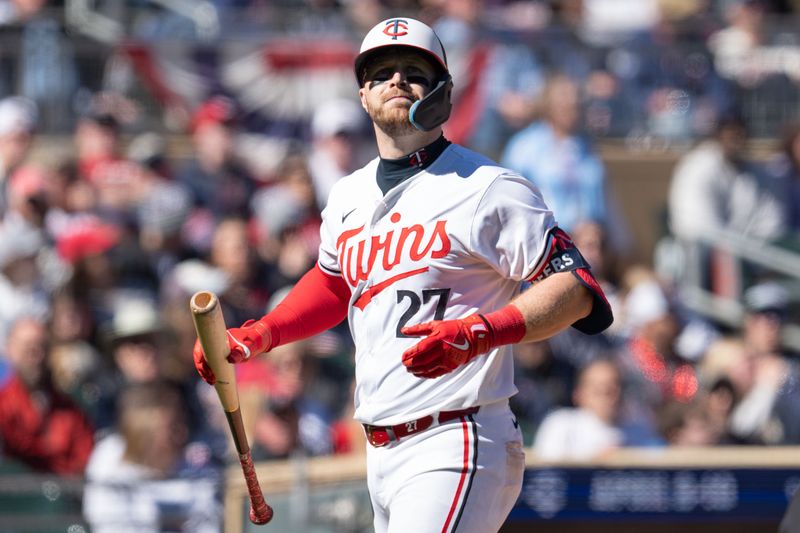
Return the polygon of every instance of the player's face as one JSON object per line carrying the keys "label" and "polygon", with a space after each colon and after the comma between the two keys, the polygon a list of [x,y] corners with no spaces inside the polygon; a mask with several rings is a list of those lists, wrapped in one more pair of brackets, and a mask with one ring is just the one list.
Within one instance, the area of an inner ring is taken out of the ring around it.
{"label": "player's face", "polygon": [[363,106],[377,126],[389,135],[397,136],[416,131],[410,122],[408,113],[412,104],[423,97],[432,89],[436,74],[429,62],[415,54],[393,54],[377,58],[367,67],[364,85],[359,92]]}

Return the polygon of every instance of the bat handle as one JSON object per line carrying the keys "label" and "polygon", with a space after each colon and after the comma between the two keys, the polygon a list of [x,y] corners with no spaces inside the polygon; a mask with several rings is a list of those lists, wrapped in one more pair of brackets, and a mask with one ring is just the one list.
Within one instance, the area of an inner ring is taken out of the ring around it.
{"label": "bat handle", "polygon": [[258,481],[251,453],[249,452],[239,454],[239,458],[250,497],[251,507],[249,517],[252,523],[261,525],[265,524],[271,520],[273,516],[273,510],[266,502],[261,491]]}
{"label": "bat handle", "polygon": [[273,509],[266,503],[258,481],[251,453],[244,429],[240,410],[238,408],[232,412],[225,412],[239,459],[245,480],[251,504],[250,517],[251,522],[258,525],[265,524],[271,520],[273,515]]}

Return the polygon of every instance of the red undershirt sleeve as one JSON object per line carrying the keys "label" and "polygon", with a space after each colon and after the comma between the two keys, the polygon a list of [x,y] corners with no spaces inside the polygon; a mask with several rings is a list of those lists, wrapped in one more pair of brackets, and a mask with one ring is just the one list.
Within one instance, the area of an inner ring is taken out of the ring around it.
{"label": "red undershirt sleeve", "polygon": [[271,345],[274,347],[310,337],[334,327],[347,317],[351,291],[342,277],[329,275],[323,272],[318,265],[314,266],[294,286],[284,300],[260,320],[269,328],[272,339]]}

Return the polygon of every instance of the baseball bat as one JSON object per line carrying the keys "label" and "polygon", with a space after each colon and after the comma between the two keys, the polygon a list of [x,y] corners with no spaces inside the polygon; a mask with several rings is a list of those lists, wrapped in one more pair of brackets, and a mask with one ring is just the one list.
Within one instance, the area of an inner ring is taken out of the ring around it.
{"label": "baseball bat", "polygon": [[264,499],[256,474],[241,415],[234,368],[226,359],[230,351],[228,345],[226,328],[218,298],[213,292],[201,291],[194,294],[190,301],[190,307],[196,331],[208,363],[216,377],[215,388],[226,416],[246,482],[251,506],[249,517],[254,524],[265,524],[270,521],[273,515],[273,510]]}

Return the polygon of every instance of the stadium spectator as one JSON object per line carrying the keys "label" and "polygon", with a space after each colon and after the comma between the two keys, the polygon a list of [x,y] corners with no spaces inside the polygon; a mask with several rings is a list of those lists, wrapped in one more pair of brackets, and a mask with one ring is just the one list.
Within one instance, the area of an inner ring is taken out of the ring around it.
{"label": "stadium spectator", "polygon": [[639,411],[640,416],[654,423],[655,415],[664,403],[673,400],[689,402],[698,394],[699,381],[693,364],[676,353],[675,344],[682,327],[674,305],[656,279],[650,278],[635,280],[625,298],[622,313],[627,335],[626,341],[617,354],[626,388],[633,400],[630,404]]}
{"label": "stadium spectator", "polygon": [[139,176],[138,197],[134,205],[139,245],[143,252],[147,254],[153,269],[159,278],[165,277],[178,262],[186,257],[189,252],[182,241],[180,231],[191,210],[191,194],[185,186],[172,179],[172,171],[167,155],[166,139],[156,133],[148,132],[135,137],[128,148],[127,157],[138,165]]}
{"label": "stadium spectator", "polygon": [[75,293],[67,286],[54,293],[51,299],[51,306],[50,331],[54,343],[95,342],[94,336],[96,327],[85,295]]}
{"label": "stadium spectator", "polygon": [[94,183],[99,179],[105,165],[110,164],[120,159],[122,150],[119,123],[113,115],[107,112],[96,110],[90,110],[79,118],[74,134],[75,146],[78,162],[79,172],[82,178]]}
{"label": "stadium spectator", "polygon": [[10,175],[27,157],[33,142],[33,134],[36,128],[38,119],[38,109],[33,101],[21,97],[8,97],[0,100],[0,218],[4,215],[7,205],[7,188]]}
{"label": "stadium spectator", "polygon": [[44,319],[48,312],[50,292],[58,280],[54,277],[46,279],[42,268],[51,251],[43,225],[47,204],[45,192],[45,179],[42,171],[35,167],[23,166],[16,169],[11,177],[8,189],[9,210],[0,222],[0,297],[5,302],[0,308],[0,344],[11,325],[21,314],[33,315]]}
{"label": "stadium spectator", "polygon": [[622,42],[634,32],[645,30],[655,25],[658,19],[658,0],[581,0],[582,8],[582,31],[586,40],[596,46],[609,45]]}
{"label": "stadium spectator", "polygon": [[698,374],[705,397],[708,418],[707,422],[719,437],[719,444],[741,444],[740,440],[730,433],[730,418],[740,399],[752,386],[754,371],[753,359],[748,357],[744,343],[739,336],[718,338],[709,346],[698,365]]}
{"label": "stadium spectator", "polygon": [[636,423],[629,425],[623,412],[622,382],[620,372],[615,363],[607,359],[599,359],[590,363],[580,371],[572,397],[574,407],[558,409],[546,417],[536,433],[533,449],[537,457],[544,460],[589,460],[596,459],[624,445],[640,444],[641,433]]}
{"label": "stadium spectator", "polygon": [[3,456],[17,460],[38,471],[60,474],[78,475],[83,472],[93,446],[93,427],[75,403],[53,386],[47,360],[49,337],[45,322],[35,318],[22,317],[13,324],[4,347],[5,357],[11,369],[0,386],[0,438]]}
{"label": "stadium spectator", "polygon": [[209,257],[209,264],[220,271],[227,279],[225,291],[218,295],[226,313],[226,322],[231,323],[243,322],[249,317],[262,312],[265,308],[270,295],[261,285],[260,280],[264,275],[264,268],[253,248],[247,221],[233,217],[222,219],[214,232]]}
{"label": "stadium spectator", "polygon": [[73,272],[70,283],[79,294],[85,294],[89,300],[96,324],[102,324],[113,315],[115,302],[118,293],[128,291],[151,296],[157,294],[160,282],[148,258],[139,245],[134,226],[111,224],[96,216],[86,214],[74,218],[57,238],[56,246],[59,256],[71,266]]}
{"label": "stadium spectator", "polygon": [[342,6],[345,10],[351,27],[356,34],[364,34],[376,24],[384,19],[384,3],[380,0],[355,0],[346,2]]}
{"label": "stadium spectator", "polygon": [[109,359],[105,375],[99,377],[100,394],[92,411],[98,430],[108,430],[116,423],[118,392],[128,384],[151,383],[164,378],[164,370],[169,354],[164,353],[162,344],[164,332],[162,320],[154,303],[144,297],[136,296],[128,296],[118,295],[118,301],[114,303],[113,315],[108,322],[101,324],[103,341],[107,348]]}
{"label": "stadium spectator", "polygon": [[96,211],[97,203],[97,192],[94,186],[80,176],[77,162],[69,155],[54,163],[48,174],[48,199],[49,207],[45,221],[46,229],[51,236],[57,240],[66,232],[72,229],[72,224],[87,218]]}
{"label": "stadium spectator", "polygon": [[677,237],[693,240],[716,230],[726,229],[742,235],[762,239],[771,240],[781,235],[785,226],[785,219],[774,180],[770,180],[751,162],[745,159],[747,135],[746,124],[739,116],[729,115],[719,121],[714,136],[701,143],[681,158],[673,173],[669,194],[669,213],[671,230]]}
{"label": "stadium spectator", "polygon": [[721,378],[712,384],[705,393],[705,402],[706,422],[712,434],[715,438],[712,444],[725,445],[739,444],[736,438],[732,435],[729,428],[730,418],[733,411],[739,400],[735,385],[729,379]]}
{"label": "stadium spectator", "polygon": [[160,367],[164,359],[158,355],[159,335],[163,333],[163,324],[155,304],[145,299],[132,297],[125,300],[123,295],[116,307],[108,335],[108,339],[111,344],[113,360],[126,382],[138,383],[155,381],[161,376]]}
{"label": "stadium spectator", "polygon": [[[618,320],[609,330],[597,335],[586,335],[572,328],[550,338],[542,345],[531,344],[515,346],[515,382],[520,392],[511,399],[512,406],[516,406],[524,436],[528,436],[539,424],[544,414],[554,407],[568,405],[570,393],[574,387],[577,372],[595,360],[611,357],[622,343],[623,321]],[[614,277],[612,261],[615,254],[609,254],[610,246],[607,241],[605,227],[593,221],[583,221],[572,232],[574,242],[588,263],[612,306],[618,313],[621,308],[620,292],[615,283],[611,281]]]}
{"label": "stadium spectator", "polygon": [[659,430],[668,445],[684,447],[697,446],[711,446],[719,443],[722,438],[719,427],[713,424],[705,402],[699,399],[688,403],[672,400],[668,401],[660,410],[658,414],[659,422]]}
{"label": "stadium spectator", "polygon": [[214,222],[226,216],[248,214],[250,200],[256,188],[256,181],[249,171],[236,154],[237,112],[233,101],[217,95],[204,102],[195,112],[191,126],[191,133],[194,150],[193,157],[177,173],[177,179],[191,191],[195,207],[201,209],[201,213],[195,213],[189,221],[195,225],[198,242],[194,242],[202,252],[208,249]]}
{"label": "stadium spectator", "polygon": [[789,165],[787,181],[787,186],[789,189],[785,197],[791,209],[788,215],[789,230],[791,231],[795,239],[800,239],[800,121],[790,126],[784,136],[784,149]]}
{"label": "stadium spectator", "polygon": [[126,223],[133,220],[135,206],[140,197],[141,174],[139,167],[124,157],[122,143],[120,122],[111,111],[103,109],[99,105],[81,116],[75,129],[74,137],[77,154],[77,164],[80,177],[92,187],[94,192],[95,208],[106,218],[113,222]]}
{"label": "stadium spectator", "polygon": [[740,116],[728,115],[720,120],[712,137],[702,142],[679,160],[672,175],[668,199],[669,229],[678,239],[698,250],[701,257],[700,267],[711,289],[718,294],[738,297],[738,287],[744,284],[737,263],[729,254],[714,248],[713,242],[724,231],[760,241],[773,241],[785,233],[786,215],[781,197],[782,180],[775,178],[746,158],[747,128]]}
{"label": "stadium spectator", "polygon": [[607,221],[606,178],[603,163],[586,138],[578,133],[580,114],[580,96],[578,86],[565,75],[556,75],[549,79],[543,93],[541,105],[544,117],[513,136],[508,143],[501,161],[502,165],[517,171],[536,184],[541,190],[543,197],[553,211],[558,213],[558,225],[570,233],[581,220]]}
{"label": "stadium spectator", "polygon": [[311,123],[312,147],[308,157],[308,165],[316,195],[316,202],[319,210],[324,209],[332,186],[337,181],[363,164],[361,151],[363,140],[365,136],[367,115],[358,103],[351,99],[339,98],[325,101],[314,110]]}
{"label": "stadium spectator", "polygon": [[781,140],[781,149],[779,153],[772,157],[768,164],[769,171],[781,185],[781,192],[780,196],[786,209],[786,230],[782,240],[785,244],[794,249],[800,249],[800,122],[793,122],[784,126],[783,134]]}
{"label": "stadium spectator", "polygon": [[716,338],[707,348],[697,362],[698,392],[691,400],[667,399],[661,407],[657,415],[659,431],[670,446],[704,446],[741,444],[740,440],[731,434],[729,427],[731,414],[738,403],[741,395],[750,385],[752,378],[752,366],[747,358],[744,344],[738,336]]}
{"label": "stadium spectator", "polygon": [[103,369],[102,357],[96,343],[95,335],[95,326],[86,295],[79,295],[72,292],[68,286],[53,294],[50,307],[51,313],[49,323],[52,346],[49,355],[49,362],[54,384],[59,390],[67,394],[79,404],[84,412],[88,413],[94,404],[97,392],[95,382],[98,375]]}
{"label": "stadium spectator", "polygon": [[161,382],[131,384],[121,391],[115,431],[98,442],[86,469],[86,486],[83,501],[83,513],[92,530],[97,533],[184,531],[215,533],[221,529],[222,507],[219,495],[221,487],[221,474],[205,441],[191,441],[186,416],[186,407],[178,390]]}
{"label": "stadium spectator", "polygon": [[50,180],[49,173],[46,169],[33,165],[23,165],[15,169],[9,180],[7,192],[8,210],[2,220],[4,231],[27,234],[38,233],[41,239],[45,239],[45,219],[49,209],[49,203],[48,184]]}
{"label": "stadium spectator", "polygon": [[[289,233],[300,233],[307,241],[307,250],[298,256],[301,262],[307,261],[308,253],[315,255],[319,237],[320,212],[317,206],[318,197],[315,190],[309,161],[303,155],[293,155],[286,158],[279,167],[274,185],[260,189],[254,196],[251,203],[258,242],[257,249],[261,259],[269,264],[279,263],[284,240]],[[280,279],[268,284],[276,289],[295,280],[278,275]]]}
{"label": "stadium spectator", "polygon": [[76,217],[56,238],[56,249],[60,258],[70,266],[72,273],[69,283],[70,290],[87,300],[93,324],[101,324],[112,316],[112,304],[110,300],[114,290],[120,283],[119,274],[113,254],[121,239],[121,230],[114,225],[105,223],[95,216]]}
{"label": "stadium spectator", "polygon": [[712,34],[708,40],[708,47],[715,57],[716,68],[719,73],[727,78],[734,79],[746,86],[752,86],[768,74],[767,69],[774,65],[764,61],[765,57],[761,54],[766,51],[763,47],[768,43],[768,36],[764,26],[765,4],[762,0],[728,0],[723,3],[723,15],[727,26]]}
{"label": "stadium spectator", "polygon": [[731,433],[746,442],[771,445],[800,443],[800,418],[795,407],[800,399],[800,369],[797,362],[787,357],[782,348],[781,333],[786,322],[789,302],[787,290],[776,282],[763,282],[748,288],[744,295],[744,302],[746,310],[743,329],[743,337],[748,358],[752,368],[751,383],[731,415]]}
{"label": "stadium spectator", "polygon": [[0,26],[6,25],[17,24],[24,22],[34,16],[43,9],[47,2],[46,0],[0,0]]}

